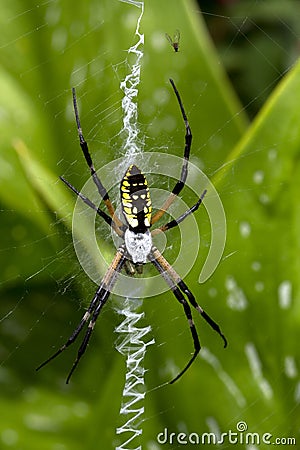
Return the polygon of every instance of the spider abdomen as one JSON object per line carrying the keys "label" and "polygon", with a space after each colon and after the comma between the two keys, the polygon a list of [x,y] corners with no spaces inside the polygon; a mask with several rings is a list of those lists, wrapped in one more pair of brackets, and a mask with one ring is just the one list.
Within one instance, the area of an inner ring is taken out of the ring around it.
{"label": "spider abdomen", "polygon": [[123,178],[120,185],[121,199],[122,211],[130,230],[136,233],[144,233],[149,229],[151,222],[152,205],[147,181],[144,175],[136,165],[130,165]]}

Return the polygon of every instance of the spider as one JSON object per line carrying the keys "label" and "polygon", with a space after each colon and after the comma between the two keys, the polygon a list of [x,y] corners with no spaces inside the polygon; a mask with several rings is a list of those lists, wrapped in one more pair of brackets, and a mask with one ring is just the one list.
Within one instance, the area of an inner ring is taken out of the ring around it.
{"label": "spider", "polygon": [[173,80],[169,79],[177,99],[185,126],[185,144],[183,161],[180,178],[176,183],[172,191],[160,209],[153,216],[150,194],[146,178],[139,168],[135,164],[130,165],[120,183],[121,207],[125,223],[115,216],[115,210],[107,192],[97,174],[86,142],[83,136],[79,116],[75,88],[72,89],[74,111],[80,145],[94,182],[107,208],[109,215],[97,206],[74,187],[65,178],[59,177],[83,202],[93,209],[123,239],[90,304],[76,328],[66,342],[48,359],[38,366],[36,370],[40,369],[73,344],[86,324],[86,331],[76,357],[66,381],[68,383],[81,358],[85,352],[96,322],[100,313],[106,302],[121,270],[129,263],[139,274],[145,263],[151,262],[161,275],[178,301],[183,307],[188,322],[194,345],[194,353],[186,365],[175,378],[170,381],[171,384],[178,380],[189,368],[199,353],[201,347],[189,304],[198,311],[203,318],[222,338],[226,347],[227,341],[219,326],[202,308],[197,302],[194,296],[185,283],[152,242],[152,234],[164,232],[179,225],[183,220],[198,209],[201,204],[206,193],[206,189],[194,205],[177,218],[170,221],[152,231],[150,229],[164,214],[182,190],[186,182],[192,137],[190,126],[178,91]]}

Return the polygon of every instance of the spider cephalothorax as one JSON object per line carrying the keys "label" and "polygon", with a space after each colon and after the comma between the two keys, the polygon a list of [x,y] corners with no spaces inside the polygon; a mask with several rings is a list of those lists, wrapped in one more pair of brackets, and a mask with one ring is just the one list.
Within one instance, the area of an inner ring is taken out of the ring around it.
{"label": "spider cephalothorax", "polygon": [[[201,307],[188,287],[152,242],[152,233],[157,232],[163,232],[177,226],[188,216],[197,210],[201,204],[206,192],[205,190],[196,203],[179,217],[151,231],[151,227],[160,219],[182,190],[186,182],[192,137],[190,126],[179,94],[173,80],[170,81],[177,98],[186,129],[184,155],[180,177],[162,207],[152,215],[152,207],[149,189],[146,178],[136,165],[130,165],[120,183],[121,207],[125,223],[116,216],[114,207],[105,188],[100,180],[94,167],[87,143],[83,136],[79,118],[75,92],[73,88],[73,102],[80,144],[94,182],[108,210],[108,214],[98,207],[61,176],[61,180],[79,197],[113,228],[113,229],[124,241],[119,247],[90,304],[74,332],[60,349],[37,368],[38,370],[61,353],[76,340],[84,326],[88,323],[87,330],[71,370],[67,378],[67,383],[86,349],[97,319],[110,294],[117,280],[118,275],[124,266],[128,266],[132,261],[139,274],[142,265],[148,262],[152,263],[164,279],[172,292],[182,306],[189,325],[194,345],[194,353],[184,368],[171,382],[178,380],[194,361],[201,348],[196,328],[193,319],[189,303],[197,310],[208,324],[223,338],[225,348],[227,342],[219,327]],[[128,270],[133,275],[135,271]]]}

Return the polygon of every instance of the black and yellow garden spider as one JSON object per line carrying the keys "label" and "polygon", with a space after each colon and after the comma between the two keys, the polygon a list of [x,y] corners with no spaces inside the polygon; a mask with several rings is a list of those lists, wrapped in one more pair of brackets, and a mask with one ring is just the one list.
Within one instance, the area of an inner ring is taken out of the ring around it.
{"label": "black and yellow garden spider", "polygon": [[184,155],[180,178],[162,207],[153,216],[150,194],[146,179],[138,167],[133,164],[129,166],[120,184],[121,206],[123,215],[125,219],[125,224],[115,215],[115,211],[108,194],[97,174],[86,142],[83,136],[78,111],[75,89],[72,90],[74,109],[80,145],[89,168],[94,182],[108,210],[108,214],[98,207],[61,176],[61,180],[86,204],[93,209],[124,240],[119,247],[90,304],[77,327],[67,341],[49,358],[39,366],[37,371],[61,353],[75,341],[84,327],[88,322],[87,329],[70,372],[66,381],[68,383],[81,358],[85,352],[99,314],[106,302],[122,268],[129,262],[130,266],[140,273],[143,265],[148,262],[152,263],[164,279],[177,300],[182,304],[191,332],[195,351],[183,370],[169,383],[173,383],[181,377],[191,365],[200,351],[200,343],[188,301],[201,315],[205,320],[222,338],[226,347],[227,341],[216,322],[212,320],[196,301],[194,296],[184,282],[152,242],[153,234],[166,231],[177,226],[188,216],[198,209],[207,191],[204,191],[195,204],[176,219],[174,219],[150,232],[150,229],[165,213],[184,187],[188,172],[188,166],[192,137],[190,126],[178,91],[172,79],[169,79],[177,98],[186,129]]}

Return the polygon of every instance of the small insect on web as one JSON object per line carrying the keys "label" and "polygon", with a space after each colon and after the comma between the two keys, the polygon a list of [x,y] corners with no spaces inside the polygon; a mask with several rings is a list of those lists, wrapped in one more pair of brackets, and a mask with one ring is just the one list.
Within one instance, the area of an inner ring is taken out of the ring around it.
{"label": "small insect on web", "polygon": [[194,205],[178,217],[151,231],[151,227],[161,218],[183,189],[186,183],[192,138],[191,129],[179,93],[172,78],[170,82],[178,102],[185,127],[185,139],[184,154],[180,177],[161,208],[152,215],[152,204],[147,180],[139,168],[134,164],[130,165],[120,183],[121,207],[125,223],[116,216],[114,207],[106,190],[97,174],[86,142],[83,136],[78,110],[75,89],[73,89],[73,103],[80,145],[87,164],[90,170],[92,178],[107,209],[108,214],[81,193],[64,178],[60,177],[63,182],[86,204],[91,208],[123,239],[89,306],[83,315],[78,325],[69,338],[54,354],[39,366],[37,371],[73,344],[85,326],[87,326],[83,339],[72,367],[66,381],[68,383],[81,358],[85,352],[98,317],[107,301],[121,271],[129,261],[134,273],[140,273],[145,263],[151,262],[166,282],[174,296],[183,307],[189,326],[194,346],[194,353],[184,368],[170,383],[174,382],[182,376],[194,361],[200,350],[200,343],[189,303],[198,311],[203,318],[222,338],[226,347],[227,341],[219,326],[202,308],[197,302],[194,296],[185,283],[152,242],[152,236],[157,233],[164,232],[177,226],[191,214],[199,208],[206,194],[206,189]]}
{"label": "small insect on web", "polygon": [[175,52],[178,52],[179,50],[180,35],[180,31],[177,29],[176,29],[173,36],[173,40],[171,37],[168,33],[165,33],[166,38],[170,44],[173,48]]}

